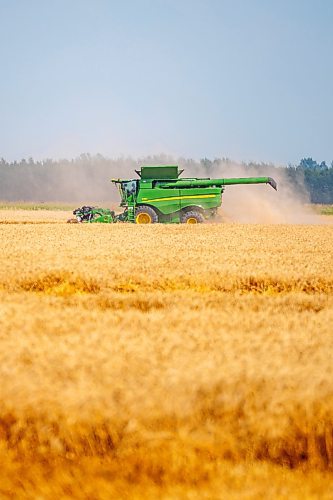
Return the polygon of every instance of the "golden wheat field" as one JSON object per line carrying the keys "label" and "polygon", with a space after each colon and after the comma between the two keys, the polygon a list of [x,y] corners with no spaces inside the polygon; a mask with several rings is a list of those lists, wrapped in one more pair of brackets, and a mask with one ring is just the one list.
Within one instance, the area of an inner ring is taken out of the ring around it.
{"label": "golden wheat field", "polygon": [[65,213],[31,214],[9,211],[0,214],[0,253],[0,498],[74,498],[97,499],[122,498],[214,499],[227,498],[333,498],[333,226],[229,224],[187,225],[64,225]]}

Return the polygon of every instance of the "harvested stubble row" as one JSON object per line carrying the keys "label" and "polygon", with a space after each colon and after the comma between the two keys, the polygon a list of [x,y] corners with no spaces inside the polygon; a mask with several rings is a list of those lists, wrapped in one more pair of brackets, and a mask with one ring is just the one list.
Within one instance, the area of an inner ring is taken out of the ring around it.
{"label": "harvested stubble row", "polygon": [[221,495],[254,497],[269,492],[271,496],[329,495],[333,484],[330,471],[333,467],[333,334],[333,227],[236,225],[178,226],[85,225],[24,225],[0,226],[2,263],[0,270],[0,354],[1,386],[0,426],[0,459],[5,465],[0,473],[0,493],[8,494],[15,489],[28,495],[92,497],[157,495],[217,498]]}

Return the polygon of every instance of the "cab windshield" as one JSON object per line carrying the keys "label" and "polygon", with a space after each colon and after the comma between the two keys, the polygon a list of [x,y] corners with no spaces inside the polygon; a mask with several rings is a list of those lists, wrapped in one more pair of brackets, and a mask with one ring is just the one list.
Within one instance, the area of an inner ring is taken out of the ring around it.
{"label": "cab windshield", "polygon": [[128,181],[124,181],[120,183],[119,184],[119,189],[121,196],[123,205],[127,202],[128,198],[136,194],[137,188],[137,181],[135,180],[132,180]]}

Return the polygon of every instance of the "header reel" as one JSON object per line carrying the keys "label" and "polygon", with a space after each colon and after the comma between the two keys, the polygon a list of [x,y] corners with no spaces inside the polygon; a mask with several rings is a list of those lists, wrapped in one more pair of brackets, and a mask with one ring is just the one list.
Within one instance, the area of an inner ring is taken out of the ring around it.
{"label": "header reel", "polygon": [[84,206],[74,210],[73,214],[76,218],[72,218],[67,221],[69,223],[109,223],[118,222],[119,217],[115,215],[115,212],[107,208],[101,208],[88,206]]}

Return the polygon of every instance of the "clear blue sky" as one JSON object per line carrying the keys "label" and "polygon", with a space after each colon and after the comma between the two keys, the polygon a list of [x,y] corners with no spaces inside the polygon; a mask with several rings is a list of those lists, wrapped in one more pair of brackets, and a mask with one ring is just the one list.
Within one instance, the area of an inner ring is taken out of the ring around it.
{"label": "clear blue sky", "polygon": [[72,157],[84,152],[99,153],[113,157],[120,155],[144,155],[164,152],[193,158],[227,156],[236,160],[270,161],[279,163],[298,162],[302,156],[312,156],[318,160],[333,161],[333,0],[45,0],[0,0],[0,155],[10,160],[25,157]]}

